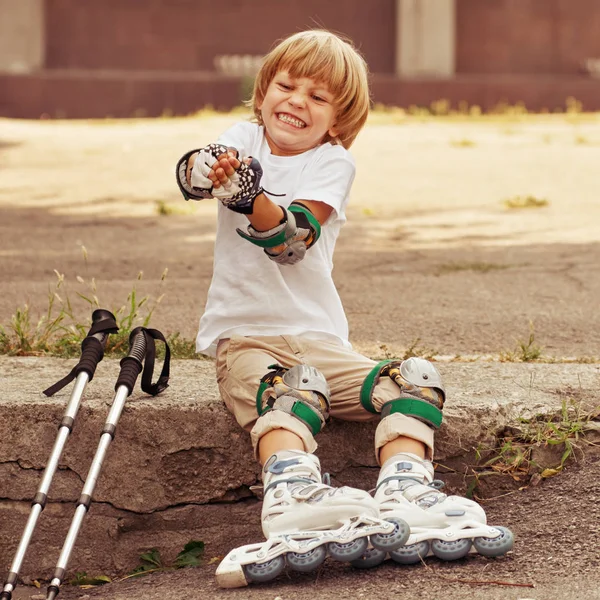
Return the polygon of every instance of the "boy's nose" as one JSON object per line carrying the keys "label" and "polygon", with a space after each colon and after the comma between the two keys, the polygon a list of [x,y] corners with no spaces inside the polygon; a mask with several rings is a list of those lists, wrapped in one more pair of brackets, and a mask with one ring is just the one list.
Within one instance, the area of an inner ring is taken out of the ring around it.
{"label": "boy's nose", "polygon": [[299,93],[297,91],[291,95],[289,99],[289,103],[294,106],[297,107],[302,107],[304,106],[306,101],[303,94]]}

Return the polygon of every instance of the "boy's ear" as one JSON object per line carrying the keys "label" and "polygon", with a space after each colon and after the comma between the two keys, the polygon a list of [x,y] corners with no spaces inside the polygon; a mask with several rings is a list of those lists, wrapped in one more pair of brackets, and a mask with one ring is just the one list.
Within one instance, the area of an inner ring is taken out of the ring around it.
{"label": "boy's ear", "polygon": [[338,137],[339,131],[335,124],[328,130],[328,134],[331,138],[335,138]]}

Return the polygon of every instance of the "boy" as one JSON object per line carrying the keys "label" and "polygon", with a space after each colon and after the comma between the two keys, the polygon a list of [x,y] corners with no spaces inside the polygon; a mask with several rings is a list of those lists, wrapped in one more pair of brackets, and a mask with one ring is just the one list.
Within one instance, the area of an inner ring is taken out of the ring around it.
{"label": "boy", "polygon": [[[343,222],[356,167],[348,149],[366,121],[370,104],[366,63],[350,43],[327,31],[305,31],[285,39],[266,56],[255,81],[253,97],[254,122],[238,123],[205,149],[190,151],[177,164],[177,179],[185,199],[216,198],[220,200],[213,276],[197,339],[197,350],[216,357],[217,382],[224,402],[242,427],[250,432],[256,456],[263,467],[264,494],[262,523],[267,542],[236,550],[225,558],[216,574],[222,586],[245,585],[249,580],[266,581],[280,573],[286,561],[295,570],[313,570],[326,558],[325,541],[332,557],[370,567],[383,561],[388,553],[399,562],[417,562],[430,551],[447,560],[465,556],[476,536],[476,549],[487,555],[504,554],[512,544],[511,532],[485,527],[486,515],[476,502],[443,494],[433,482],[433,430],[440,426],[445,393],[439,373],[429,361],[416,358],[379,364],[353,351],[349,343],[347,321],[331,275],[334,245]],[[375,435],[375,453],[382,468],[374,498],[364,491],[345,487],[337,489],[322,483],[314,436],[324,427],[329,417],[361,421],[378,415],[382,418]],[[412,528],[408,546],[404,546],[408,534],[405,519]],[[384,528],[379,517],[394,524]]]}

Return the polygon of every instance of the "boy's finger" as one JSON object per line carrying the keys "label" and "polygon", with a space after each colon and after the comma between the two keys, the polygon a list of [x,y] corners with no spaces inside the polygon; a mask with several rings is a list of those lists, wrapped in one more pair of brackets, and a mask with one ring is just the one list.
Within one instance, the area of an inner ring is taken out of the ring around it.
{"label": "boy's finger", "polygon": [[230,162],[227,158],[220,160],[220,166],[228,176],[234,175],[235,171],[234,167],[230,164]]}
{"label": "boy's finger", "polygon": [[229,180],[229,178],[225,171],[221,168],[216,169],[216,174],[219,180],[222,184],[226,184]]}

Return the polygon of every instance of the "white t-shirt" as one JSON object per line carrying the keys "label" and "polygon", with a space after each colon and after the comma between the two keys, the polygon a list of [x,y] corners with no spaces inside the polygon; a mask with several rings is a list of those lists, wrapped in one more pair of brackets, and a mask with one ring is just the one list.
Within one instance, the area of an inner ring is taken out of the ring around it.
{"label": "white t-shirt", "polygon": [[213,275],[196,342],[196,351],[215,357],[217,341],[234,335],[249,336],[296,335],[336,342],[349,347],[347,321],[341,301],[332,279],[332,256],[340,229],[346,220],[345,211],[355,173],[355,163],[349,152],[341,146],[326,143],[299,155],[286,157],[272,155],[264,134],[264,128],[255,123],[240,122],[220,136],[218,142],[236,148],[243,157],[252,156],[258,159],[263,169],[262,187],[269,192],[286,196],[269,196],[276,203],[287,208],[294,200],[314,200],[324,202],[334,209],[321,230],[321,237],[306,254],[304,259],[294,265],[279,265],[268,258],[262,249],[239,236],[236,227],[246,231],[249,222],[246,216],[232,211],[219,204]]}

